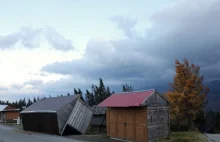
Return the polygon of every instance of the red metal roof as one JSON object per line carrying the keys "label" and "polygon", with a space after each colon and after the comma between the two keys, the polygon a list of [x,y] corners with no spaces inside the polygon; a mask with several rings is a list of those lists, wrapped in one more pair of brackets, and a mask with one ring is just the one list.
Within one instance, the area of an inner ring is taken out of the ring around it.
{"label": "red metal roof", "polygon": [[141,106],[142,103],[149,98],[149,96],[156,90],[147,90],[145,91],[134,92],[116,93],[114,94],[109,97],[99,104],[98,106],[105,107],[126,107],[137,106]]}

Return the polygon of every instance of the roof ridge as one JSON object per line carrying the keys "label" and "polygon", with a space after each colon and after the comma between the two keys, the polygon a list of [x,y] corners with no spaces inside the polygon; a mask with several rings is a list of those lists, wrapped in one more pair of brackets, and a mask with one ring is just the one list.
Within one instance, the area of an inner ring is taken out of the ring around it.
{"label": "roof ridge", "polygon": [[136,91],[124,92],[117,92],[112,95],[117,94],[123,94],[137,92],[141,92],[152,91],[150,90],[156,91],[156,89],[150,89],[146,90],[142,90]]}

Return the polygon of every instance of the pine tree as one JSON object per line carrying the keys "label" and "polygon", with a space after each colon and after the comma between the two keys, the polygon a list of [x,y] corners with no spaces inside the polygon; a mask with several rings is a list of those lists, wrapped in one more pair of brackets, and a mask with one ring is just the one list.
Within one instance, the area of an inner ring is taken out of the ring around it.
{"label": "pine tree", "polygon": [[171,85],[171,91],[170,91],[165,94],[169,101],[171,105],[171,117],[172,119],[177,121],[181,119],[186,118],[188,119],[188,129],[190,130],[194,129],[193,122],[197,113],[202,110],[204,106],[206,103],[206,96],[209,90],[205,87],[203,85],[203,76],[200,75],[200,67],[193,64],[189,64],[188,60],[184,59],[184,63],[180,63],[177,59],[176,62],[176,75],[175,75],[173,83]]}
{"label": "pine tree", "polygon": [[25,108],[27,104],[26,101],[25,97],[22,101],[22,107],[25,106]]}
{"label": "pine tree", "polygon": [[91,108],[94,104],[95,105],[94,95],[91,93],[86,89],[86,95],[85,93],[87,105],[88,104]]}
{"label": "pine tree", "polygon": [[79,93],[78,92],[74,87],[74,93],[75,95]]}
{"label": "pine tree", "polygon": [[28,107],[33,104],[30,98],[28,100],[27,107]]}
{"label": "pine tree", "polygon": [[33,103],[37,102],[36,101],[36,98],[34,96]]}
{"label": "pine tree", "polygon": [[94,95],[95,99],[95,104],[97,105],[110,96],[111,95],[110,91],[111,92],[109,87],[107,85],[107,89],[106,89],[102,79],[100,77],[99,82],[99,86],[93,85],[92,85],[91,89]]}
{"label": "pine tree", "polygon": [[107,94],[106,97],[109,97],[111,94],[110,89],[107,85],[107,87],[106,91],[107,89],[106,94]]}
{"label": "pine tree", "polygon": [[18,101],[15,102],[15,107],[18,108]]}
{"label": "pine tree", "polygon": [[82,94],[82,92],[78,87],[78,94]]}
{"label": "pine tree", "polygon": [[124,85],[123,83],[122,92],[129,92],[133,91],[132,87],[127,84]]}

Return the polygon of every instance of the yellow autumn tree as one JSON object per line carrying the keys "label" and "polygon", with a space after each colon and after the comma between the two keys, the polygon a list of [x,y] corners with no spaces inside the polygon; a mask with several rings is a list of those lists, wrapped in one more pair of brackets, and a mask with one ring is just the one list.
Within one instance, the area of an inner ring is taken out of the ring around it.
{"label": "yellow autumn tree", "polygon": [[187,118],[188,122],[188,129],[191,130],[194,128],[193,125],[193,120],[195,119],[196,113],[202,109],[206,103],[206,97],[209,91],[209,89],[204,87],[203,84],[203,76],[200,75],[200,67],[193,64],[190,64],[188,60],[186,59],[185,58],[183,63],[181,63],[177,60],[176,59],[175,66],[176,64],[175,69],[176,73],[174,77],[173,83],[169,85],[171,85],[171,90],[169,91],[165,94],[168,99],[170,103],[171,119],[175,121],[175,120],[178,121]]}

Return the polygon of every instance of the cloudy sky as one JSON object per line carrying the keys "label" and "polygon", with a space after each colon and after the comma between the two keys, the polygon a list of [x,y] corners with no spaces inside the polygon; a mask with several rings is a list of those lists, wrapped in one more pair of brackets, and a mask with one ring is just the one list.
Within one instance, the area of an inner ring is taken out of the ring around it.
{"label": "cloudy sky", "polygon": [[220,67],[220,0],[141,0],[137,1],[129,0],[111,0],[107,1],[99,0],[65,0],[61,1],[55,0],[38,0],[34,1],[24,0],[17,1],[9,0],[7,1],[1,1],[0,26],[0,100],[8,100],[12,101],[22,97],[29,97],[47,95],[53,96],[60,94],[72,93],[74,87],[83,89],[90,88],[91,84],[97,84],[100,77],[102,77],[105,84],[110,86],[113,91],[120,91],[121,85],[125,83],[131,84],[135,90],[142,89],[156,88],[160,86],[167,86],[167,83],[172,81],[174,73],[174,63],[175,59],[181,60],[185,58],[196,64],[201,66],[201,71],[204,76],[206,81],[210,81],[220,79],[219,71]]}

